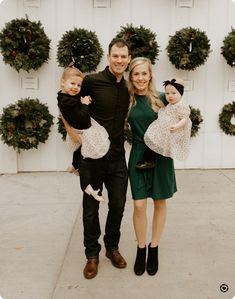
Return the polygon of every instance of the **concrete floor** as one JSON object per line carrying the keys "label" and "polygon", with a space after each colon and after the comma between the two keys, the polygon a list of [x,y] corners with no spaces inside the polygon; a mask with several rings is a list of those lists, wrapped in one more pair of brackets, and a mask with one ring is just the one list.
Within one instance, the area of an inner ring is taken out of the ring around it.
{"label": "concrete floor", "polygon": [[[177,170],[177,177],[178,191],[173,199],[168,200],[168,214],[166,227],[159,248],[160,265],[158,275],[151,277],[146,274],[140,277],[135,276],[133,272],[133,265],[135,257],[136,245],[132,222],[132,203],[130,190],[128,190],[126,209],[123,221],[120,249],[128,264],[127,269],[115,269],[105,256],[103,248],[101,252],[98,276],[91,280],[86,280],[82,273],[85,264],[85,260],[82,237],[83,233],[81,215],[81,194],[78,177],[64,172],[36,173],[22,173],[14,175],[0,175],[0,182],[1,205],[0,214],[0,298],[7,299],[103,299],[107,298],[118,299],[224,299],[235,299],[235,169],[229,170]],[[107,207],[107,203],[101,203],[100,210],[101,223],[103,229]],[[227,292],[220,291],[221,284],[227,284],[229,288]],[[151,216],[152,203],[149,199],[149,216]]]}

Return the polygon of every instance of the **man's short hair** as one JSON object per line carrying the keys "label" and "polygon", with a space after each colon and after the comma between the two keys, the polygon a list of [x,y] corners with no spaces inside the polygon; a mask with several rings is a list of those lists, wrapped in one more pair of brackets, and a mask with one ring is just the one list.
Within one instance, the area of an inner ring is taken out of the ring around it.
{"label": "man's short hair", "polygon": [[110,43],[108,47],[109,55],[111,51],[111,49],[115,44],[116,46],[121,48],[126,46],[128,49],[128,53],[130,56],[130,47],[127,41],[121,38],[113,38]]}

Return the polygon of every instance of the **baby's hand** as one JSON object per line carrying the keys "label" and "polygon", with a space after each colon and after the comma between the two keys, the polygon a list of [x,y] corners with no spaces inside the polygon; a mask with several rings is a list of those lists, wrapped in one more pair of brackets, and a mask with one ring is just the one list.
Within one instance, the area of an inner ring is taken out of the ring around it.
{"label": "baby's hand", "polygon": [[169,128],[170,133],[174,133],[178,130],[178,126],[176,125],[174,125]]}
{"label": "baby's hand", "polygon": [[84,96],[86,97],[81,97],[81,102],[82,104],[89,105],[90,104],[92,100],[90,96]]}

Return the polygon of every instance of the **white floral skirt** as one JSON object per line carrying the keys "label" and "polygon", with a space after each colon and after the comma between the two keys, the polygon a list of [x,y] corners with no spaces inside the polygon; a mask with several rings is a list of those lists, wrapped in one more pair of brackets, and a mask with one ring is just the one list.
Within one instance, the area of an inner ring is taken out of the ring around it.
{"label": "white floral skirt", "polygon": [[188,121],[184,128],[179,129],[176,133],[170,133],[169,128],[166,124],[161,124],[158,120],[154,120],[156,121],[152,122],[146,131],[144,137],[145,144],[152,150],[157,153],[167,157],[171,157],[173,159],[184,160],[188,157],[190,149],[191,121],[192,120],[188,120]]}
{"label": "white floral skirt", "polygon": [[98,159],[102,157],[108,152],[110,145],[109,135],[108,134],[105,128],[102,126],[92,118],[91,119],[91,127],[87,129],[83,130],[76,130],[81,134],[81,138],[82,142],[80,143],[76,143],[72,140],[68,134],[67,133],[66,139],[66,143],[70,151],[74,151],[80,147],[81,145],[81,153],[84,158],[87,158]]}

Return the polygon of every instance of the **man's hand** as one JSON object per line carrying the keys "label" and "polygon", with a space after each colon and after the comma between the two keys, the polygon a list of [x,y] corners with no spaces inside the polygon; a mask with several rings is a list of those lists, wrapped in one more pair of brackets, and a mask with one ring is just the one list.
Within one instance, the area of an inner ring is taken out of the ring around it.
{"label": "man's hand", "polygon": [[90,96],[84,96],[86,97],[81,97],[81,102],[82,104],[89,105],[90,104],[92,100]]}

